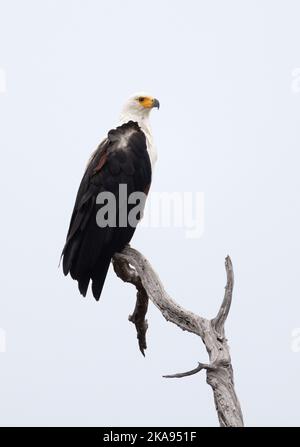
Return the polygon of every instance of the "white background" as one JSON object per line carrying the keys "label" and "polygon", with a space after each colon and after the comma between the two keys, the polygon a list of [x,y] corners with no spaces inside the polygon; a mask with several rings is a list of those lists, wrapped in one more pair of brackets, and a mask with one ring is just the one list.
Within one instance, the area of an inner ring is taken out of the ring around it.
{"label": "white background", "polygon": [[292,351],[292,330],[300,326],[300,287],[299,130],[300,92],[292,71],[300,65],[299,1],[236,1],[46,0],[0,0],[0,66],[6,75],[6,93],[0,94],[1,269],[0,327],[6,331],[6,353],[0,353],[0,425],[101,425],[213,426],[218,424],[211,390],[205,382],[205,373],[181,380],[165,380],[161,375],[191,369],[200,361],[207,361],[207,354],[199,339],[166,322],[152,305],[149,311],[148,349],[145,360],[138,351],[134,327],[126,320],[135,305],[133,287],[123,284],[110,270],[100,303],[80,296],[75,283],[57,267],[76,193],[87,159],[94,148],[116,121],[122,104],[128,95],[139,90],[149,91],[161,101],[161,109],[152,113],[152,125],[159,156],[152,186],[153,191],[203,191],[205,195],[205,231],[200,239],[186,239],[183,229],[138,228],[132,243],[149,258],[171,295],[184,306],[204,316],[214,317],[223,296],[225,282],[224,259],[228,253],[232,256],[236,278],[233,306],[226,327],[231,349],[237,389],[247,425],[299,425],[299,353]]}

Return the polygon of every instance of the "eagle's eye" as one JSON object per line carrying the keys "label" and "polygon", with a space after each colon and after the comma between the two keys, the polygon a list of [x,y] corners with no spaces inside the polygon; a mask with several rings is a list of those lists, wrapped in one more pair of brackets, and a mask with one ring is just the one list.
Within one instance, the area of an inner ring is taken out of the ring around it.
{"label": "eagle's eye", "polygon": [[143,103],[142,102],[146,99],[143,97],[139,97],[139,102]]}

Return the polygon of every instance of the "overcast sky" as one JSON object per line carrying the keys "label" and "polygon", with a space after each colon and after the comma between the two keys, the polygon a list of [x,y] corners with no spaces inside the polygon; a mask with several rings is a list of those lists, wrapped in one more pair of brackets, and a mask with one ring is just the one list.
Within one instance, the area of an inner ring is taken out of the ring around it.
{"label": "overcast sky", "polygon": [[228,253],[232,257],[236,279],[232,309],[227,322],[226,332],[230,343],[237,391],[247,425],[300,425],[299,401],[300,397],[299,375],[300,353],[291,332],[300,327],[299,235],[300,221],[299,192],[300,135],[299,128],[300,102],[299,1],[237,1],[45,0],[0,0],[0,120],[1,278],[0,323],[3,351],[0,355],[0,425],[197,426],[218,426],[212,393],[203,374],[180,380],[165,380],[161,375],[195,368],[198,361],[207,361],[207,355],[200,339],[166,322],[151,304],[149,311],[148,349],[145,360],[138,351],[134,327],[126,320],[136,304],[133,287],[123,284],[110,270],[100,302],[96,303],[90,293],[85,300],[80,296],[75,283],[57,268],[78,186],[89,154],[115,123],[124,99],[137,90],[147,90],[160,100],[161,109],[152,113],[153,131],[158,152],[158,160],[152,184],[152,192],[204,192],[204,232],[200,238],[188,239],[183,228],[138,228],[132,242],[150,260],[170,294],[185,307],[207,317],[214,317],[223,296],[225,282],[224,259]]}

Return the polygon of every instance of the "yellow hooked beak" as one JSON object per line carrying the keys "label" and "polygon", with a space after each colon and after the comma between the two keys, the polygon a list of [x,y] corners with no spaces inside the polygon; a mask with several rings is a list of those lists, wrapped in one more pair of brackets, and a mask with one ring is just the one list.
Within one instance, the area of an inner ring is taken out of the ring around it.
{"label": "yellow hooked beak", "polygon": [[158,99],[150,97],[139,97],[138,100],[141,105],[146,108],[155,108],[155,107],[159,109],[160,105]]}

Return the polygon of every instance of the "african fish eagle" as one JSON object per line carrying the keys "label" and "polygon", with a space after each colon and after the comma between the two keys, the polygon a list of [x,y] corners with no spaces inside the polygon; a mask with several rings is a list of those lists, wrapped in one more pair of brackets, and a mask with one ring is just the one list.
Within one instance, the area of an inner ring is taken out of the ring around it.
{"label": "african fish eagle", "polygon": [[[70,274],[73,279],[77,280],[80,293],[85,297],[91,280],[92,285],[92,292],[95,299],[99,300],[110,263],[111,259],[116,252],[120,252],[131,239],[135,231],[135,225],[121,225],[116,216],[116,225],[99,225],[97,214],[104,205],[101,201],[97,200],[99,193],[112,193],[118,202],[120,185],[126,185],[127,200],[131,193],[139,192],[147,194],[150,187],[153,167],[156,160],[156,152],[153,141],[149,120],[150,111],[155,107],[159,108],[159,101],[155,98],[144,93],[139,93],[129,98],[123,107],[118,126],[108,132],[107,136],[100,144],[91,157],[82,179],[77,195],[62,256],[63,260],[63,271],[65,275]],[[128,205],[126,212],[130,212],[132,206]],[[116,208],[116,213],[120,215],[120,210]]]}

